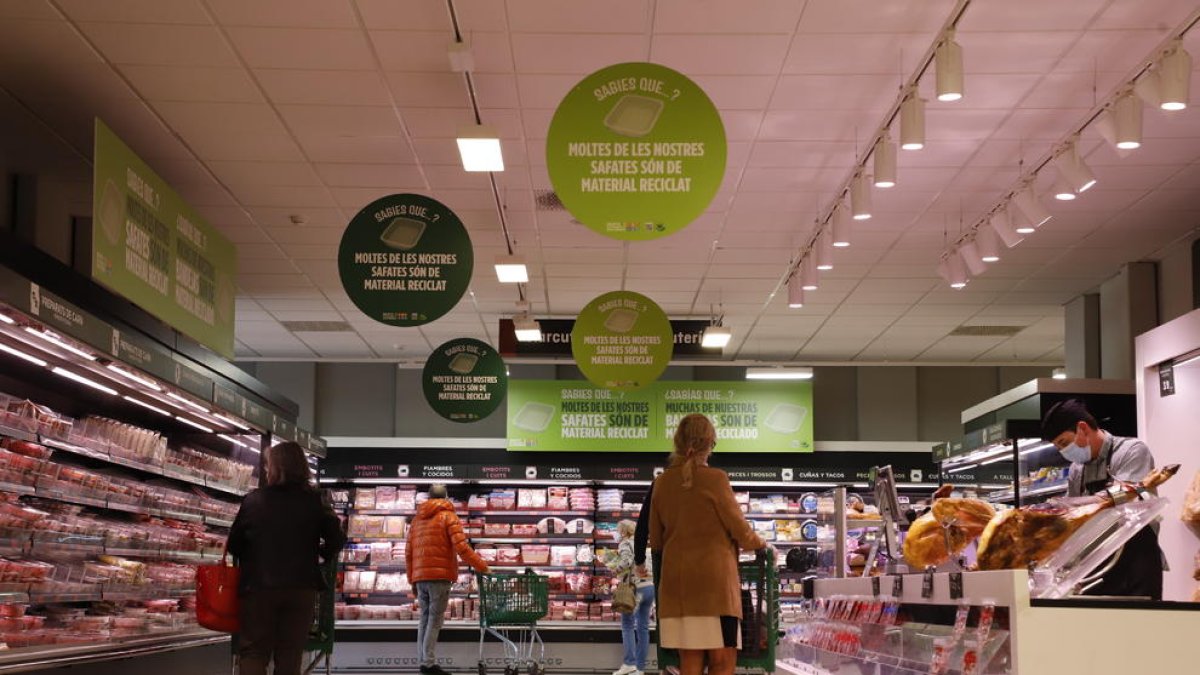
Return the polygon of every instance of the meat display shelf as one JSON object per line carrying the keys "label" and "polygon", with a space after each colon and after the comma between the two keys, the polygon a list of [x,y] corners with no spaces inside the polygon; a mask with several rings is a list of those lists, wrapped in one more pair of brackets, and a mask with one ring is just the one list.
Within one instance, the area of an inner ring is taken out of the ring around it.
{"label": "meat display shelf", "polygon": [[[1021,495],[1025,498],[1047,497],[1066,493],[1068,489],[1068,481],[1064,480],[1036,487],[1026,488],[1021,488]],[[987,500],[994,502],[1007,502],[1012,501],[1016,498],[1012,489],[1008,489],[991,493],[987,495]]]}
{"label": "meat display shelf", "polygon": [[102,499],[79,494],[50,486],[51,481],[42,479],[36,487],[9,483],[0,483],[0,491],[29,496],[35,496],[62,502],[129,513],[191,522],[204,523],[215,526],[228,527],[232,525],[232,521],[220,517],[160,508],[154,508],[113,499]]}
{"label": "meat display shelf", "polygon": [[[342,592],[338,594],[349,599],[390,599],[409,602],[414,601],[414,594],[411,590],[406,592],[378,591],[361,592],[363,591]],[[591,601],[610,596],[604,596],[600,594],[584,593],[556,593],[552,592],[547,595],[549,600],[562,600]],[[478,597],[478,591],[453,590],[449,592],[450,597]]]}
{"label": "meat display shelf", "polygon": [[[339,620],[335,622],[335,629],[340,630],[413,629],[417,628],[418,620],[387,620],[373,619],[371,620]],[[537,630],[610,630],[621,627],[619,621],[584,621],[542,620],[537,622]],[[475,620],[458,620],[446,620],[443,625],[443,629],[479,631],[479,622]]]}
{"label": "meat display shelf", "polygon": [[588,544],[595,543],[595,538],[591,536],[567,535],[560,537],[472,537],[469,539],[474,543],[503,544]]}
{"label": "meat display shelf", "polygon": [[231,636],[196,627],[189,627],[182,630],[170,630],[129,637],[106,638],[101,642],[73,645],[51,645],[19,648],[0,651],[0,673],[14,673],[36,669],[62,667],[99,660],[118,659],[221,643],[229,641]]}
{"label": "meat display shelf", "polygon": [[[202,476],[194,476],[165,464],[161,465],[148,463],[88,448],[50,437],[36,436],[32,441],[53,448],[96,460],[106,461],[113,464],[196,485],[238,496],[243,496],[249,493],[249,489],[237,488],[220,481],[210,480]],[[5,428],[0,428],[0,433],[6,433]],[[26,437],[21,440],[31,440]]]}
{"label": "meat display shelf", "polygon": [[559,517],[563,516],[574,517],[591,517],[595,511],[584,511],[550,510],[543,509],[541,510],[468,510],[468,514],[472,516],[511,516],[534,517]]}

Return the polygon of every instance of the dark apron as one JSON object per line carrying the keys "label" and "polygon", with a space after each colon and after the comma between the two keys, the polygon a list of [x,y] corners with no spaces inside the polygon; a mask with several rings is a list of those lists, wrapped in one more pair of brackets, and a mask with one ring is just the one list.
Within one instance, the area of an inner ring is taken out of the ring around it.
{"label": "dark apron", "polygon": [[[1148,525],[1127,542],[1115,566],[1105,574],[1103,580],[1087,591],[1084,595],[1113,596],[1145,596],[1157,601],[1162,599],[1163,577],[1163,559],[1156,532]],[[1107,480],[1096,480],[1084,484],[1084,494],[1093,494],[1105,490],[1111,483]],[[1114,451],[1128,439],[1123,439],[1118,443],[1114,443],[1109,453],[1109,460]]]}

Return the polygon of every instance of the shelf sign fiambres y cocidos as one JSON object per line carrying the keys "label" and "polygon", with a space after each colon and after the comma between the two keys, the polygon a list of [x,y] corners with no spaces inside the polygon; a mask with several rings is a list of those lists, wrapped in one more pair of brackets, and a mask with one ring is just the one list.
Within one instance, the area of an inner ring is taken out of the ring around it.
{"label": "shelf sign fiambres y cocidos", "polygon": [[430,407],[443,418],[456,422],[467,423],[479,421],[491,415],[504,400],[508,384],[506,365],[499,353],[485,342],[471,338],[458,338],[442,344],[433,351],[427,360],[422,375],[423,393]]}
{"label": "shelf sign fiambres y cocidos", "polygon": [[635,62],[612,65],[589,75],[571,89],[556,110],[548,130],[546,150],[547,167],[554,190],[565,207],[579,222],[602,235],[624,240],[648,240],[666,236],[684,228],[704,212],[720,187],[726,166],[726,137],[720,114],[703,90],[687,77],[662,65]]}
{"label": "shelf sign fiambres y cocidos", "polygon": [[419,326],[436,320],[444,315],[458,303],[470,283],[473,267],[473,249],[468,233],[460,220],[448,207],[429,197],[413,194],[394,194],[373,201],[356,214],[343,233],[338,254],[339,272],[344,289],[352,301],[364,314],[381,323],[402,327]]}

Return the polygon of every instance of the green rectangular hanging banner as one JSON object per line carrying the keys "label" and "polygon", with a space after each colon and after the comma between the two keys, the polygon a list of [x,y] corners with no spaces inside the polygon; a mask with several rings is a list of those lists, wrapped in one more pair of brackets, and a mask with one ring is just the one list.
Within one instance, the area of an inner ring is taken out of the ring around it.
{"label": "green rectangular hanging banner", "polygon": [[580,451],[630,451],[669,452],[672,446],[672,437],[680,419],[691,412],[707,415],[717,428],[718,452],[809,452],[813,451],[812,384],[806,381],[730,382],[684,382],[658,381],[637,390],[622,392],[599,388],[582,381],[550,381],[510,380],[508,395],[507,446],[509,450]]}
{"label": "green rectangular hanging banner", "polygon": [[98,118],[95,122],[92,277],[176,329],[228,359],[234,356],[234,306],[236,291],[237,258],[235,246],[209,224]]}

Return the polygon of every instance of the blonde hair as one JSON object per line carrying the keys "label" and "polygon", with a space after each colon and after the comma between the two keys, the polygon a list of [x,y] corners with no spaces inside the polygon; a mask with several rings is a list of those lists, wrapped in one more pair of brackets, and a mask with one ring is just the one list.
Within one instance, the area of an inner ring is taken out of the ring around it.
{"label": "blonde hair", "polygon": [[673,438],[674,450],[670,458],[670,467],[681,467],[683,476],[683,487],[689,489],[692,485],[695,466],[703,461],[711,452],[716,439],[715,429],[710,420],[703,414],[691,413],[681,419]]}
{"label": "blonde hair", "polygon": [[617,528],[617,532],[622,539],[634,536],[637,524],[634,520],[626,519],[618,522]]}

